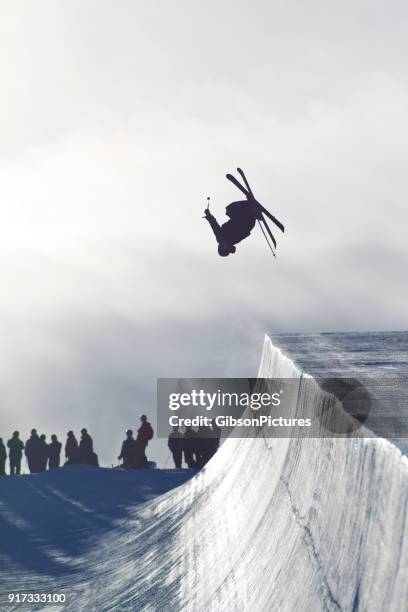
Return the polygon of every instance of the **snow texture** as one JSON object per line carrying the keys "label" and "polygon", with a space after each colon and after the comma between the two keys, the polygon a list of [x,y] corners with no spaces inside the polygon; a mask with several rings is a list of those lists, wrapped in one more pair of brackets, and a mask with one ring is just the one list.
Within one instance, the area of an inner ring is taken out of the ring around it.
{"label": "snow texture", "polygon": [[[75,466],[40,475],[5,479],[1,483],[0,523],[1,549],[0,581],[2,589],[66,592],[70,599],[64,610],[235,611],[301,612],[338,611],[400,612],[407,610],[408,592],[407,498],[408,488],[408,461],[391,443],[378,438],[328,439],[270,439],[260,430],[256,438],[228,439],[208,465],[197,475],[188,470],[158,470],[131,472]],[[299,370],[266,338],[259,376],[301,377]],[[307,398],[305,410],[316,411],[323,395],[316,386],[315,395]],[[293,414],[301,407],[293,404]]]}

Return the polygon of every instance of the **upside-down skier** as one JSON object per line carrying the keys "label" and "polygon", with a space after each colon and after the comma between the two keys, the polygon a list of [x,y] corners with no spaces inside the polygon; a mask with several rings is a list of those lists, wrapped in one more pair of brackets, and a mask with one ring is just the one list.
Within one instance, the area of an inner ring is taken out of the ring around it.
{"label": "upside-down skier", "polygon": [[276,248],[276,241],[270,230],[264,217],[264,214],[284,232],[284,226],[257,201],[254,196],[243,171],[239,168],[237,169],[245,184],[245,188],[231,173],[225,176],[246,195],[246,200],[234,202],[230,204],[226,207],[226,214],[230,220],[220,226],[216,219],[211,213],[208,206],[204,214],[212,229],[218,243],[218,251],[219,255],[225,257],[236,252],[235,245],[249,236],[257,220],[261,228],[274,256],[275,254],[267,236],[266,231],[275,248]]}

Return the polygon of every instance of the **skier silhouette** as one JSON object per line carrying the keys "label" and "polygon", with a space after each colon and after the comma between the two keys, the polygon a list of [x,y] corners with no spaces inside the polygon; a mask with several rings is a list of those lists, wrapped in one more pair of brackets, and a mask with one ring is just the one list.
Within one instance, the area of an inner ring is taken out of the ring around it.
{"label": "skier silhouette", "polygon": [[246,200],[234,202],[230,204],[226,207],[226,214],[230,220],[220,226],[216,219],[211,213],[208,205],[204,214],[212,229],[218,243],[218,251],[219,255],[225,257],[236,252],[235,245],[249,236],[257,221],[274,256],[274,251],[269,241],[270,240],[276,249],[276,241],[268,225],[264,216],[265,215],[284,233],[284,226],[256,200],[250,187],[243,171],[239,167],[237,170],[244,182],[245,188],[231,173],[225,176],[241,191],[246,195]]}

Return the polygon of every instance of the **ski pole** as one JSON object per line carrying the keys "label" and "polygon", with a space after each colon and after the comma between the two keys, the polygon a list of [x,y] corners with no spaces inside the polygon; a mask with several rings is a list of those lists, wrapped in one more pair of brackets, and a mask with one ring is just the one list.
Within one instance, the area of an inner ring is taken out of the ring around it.
{"label": "ski pole", "polygon": [[[207,205],[206,210],[209,210],[210,202],[210,196],[207,196]],[[206,218],[206,216],[203,216],[203,218]]]}

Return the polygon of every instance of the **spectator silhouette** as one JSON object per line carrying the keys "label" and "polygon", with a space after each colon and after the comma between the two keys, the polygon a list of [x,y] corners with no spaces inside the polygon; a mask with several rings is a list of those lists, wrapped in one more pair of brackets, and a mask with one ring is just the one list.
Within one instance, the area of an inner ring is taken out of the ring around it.
{"label": "spectator silhouette", "polygon": [[79,447],[81,454],[85,454],[94,452],[93,451],[93,441],[90,435],[88,434],[87,429],[83,428],[81,431],[81,437],[79,445]]}
{"label": "spectator silhouette", "polygon": [[25,453],[30,473],[36,473],[41,471],[42,458],[43,450],[43,443],[40,439],[37,433],[36,429],[31,429],[31,437],[27,441],[25,447]]}
{"label": "spectator silhouette", "polygon": [[151,425],[148,421],[146,415],[142,415],[140,419],[142,424],[139,428],[136,441],[140,448],[140,452],[143,466],[147,466],[146,448],[148,444],[149,440],[153,439],[153,429]]}
{"label": "spectator silhouette", "polygon": [[48,459],[49,469],[59,468],[60,464],[60,456],[62,445],[58,440],[56,435],[52,433],[51,438],[51,442],[48,446]]}
{"label": "spectator silhouette", "polygon": [[216,453],[219,447],[221,435],[222,432],[220,427],[216,424],[216,420],[212,418],[211,425],[211,431],[212,435],[211,440],[211,457]]}
{"label": "spectator silhouette", "polygon": [[81,437],[79,445],[79,458],[78,462],[84,464],[98,466],[98,459],[96,455],[93,450],[93,440],[84,427],[81,431]]}
{"label": "spectator silhouette", "polygon": [[10,475],[20,474],[21,470],[21,465],[22,453],[24,448],[24,444],[19,438],[19,431],[14,431],[12,438],[8,440],[7,445],[9,449]]}
{"label": "spectator silhouette", "polygon": [[204,467],[211,457],[212,445],[213,442],[211,429],[207,426],[203,425],[198,428],[197,434],[196,451],[197,461],[196,461],[198,469]]}
{"label": "spectator silhouette", "polygon": [[119,460],[123,460],[123,468],[132,468],[139,467],[138,463],[140,452],[140,447],[136,441],[133,436],[133,431],[129,429],[126,433],[126,438],[122,444],[121,452],[118,458]]}
{"label": "spectator silhouette", "polygon": [[185,431],[183,438],[183,444],[184,458],[185,462],[189,468],[196,468],[197,464],[195,456],[197,444],[196,433],[191,426],[186,426]]}
{"label": "spectator silhouette", "polygon": [[173,430],[170,434],[168,438],[168,446],[172,454],[174,463],[176,468],[181,468],[182,466],[183,441],[183,436],[179,430],[178,426],[173,426]]}
{"label": "spectator silhouette", "polygon": [[40,437],[41,447],[40,445],[39,464],[39,471],[44,471],[47,469],[48,453],[48,445],[46,441],[46,435],[41,433]]}
{"label": "spectator silhouette", "polygon": [[67,438],[65,446],[65,454],[68,463],[74,463],[78,462],[78,443],[74,434],[70,429],[67,434]]}
{"label": "spectator silhouette", "polygon": [[7,457],[7,453],[6,448],[3,442],[2,438],[0,438],[0,476],[6,476],[5,467]]}

